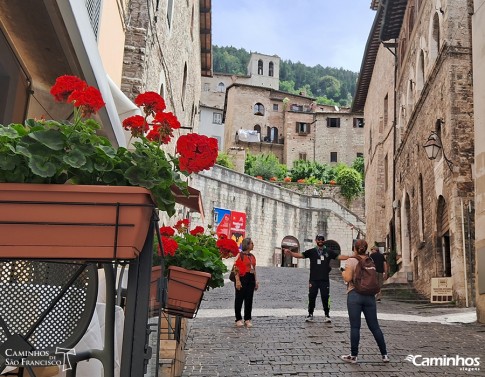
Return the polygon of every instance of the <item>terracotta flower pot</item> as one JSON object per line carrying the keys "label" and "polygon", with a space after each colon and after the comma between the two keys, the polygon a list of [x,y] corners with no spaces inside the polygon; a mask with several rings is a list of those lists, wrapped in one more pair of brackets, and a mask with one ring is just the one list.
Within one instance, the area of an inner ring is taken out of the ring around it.
{"label": "terracotta flower pot", "polygon": [[131,259],[136,258],[142,249],[147,235],[154,208],[154,204],[150,192],[144,188],[119,186],[60,185],[3,183],[0,186],[0,258],[13,258],[84,259],[92,260]]}
{"label": "terracotta flower pot", "polygon": [[196,314],[202,300],[203,294],[207,287],[207,283],[211,277],[211,273],[189,270],[174,266],[169,266],[167,296],[167,301],[165,311],[171,314],[179,315],[188,318],[193,318]]}

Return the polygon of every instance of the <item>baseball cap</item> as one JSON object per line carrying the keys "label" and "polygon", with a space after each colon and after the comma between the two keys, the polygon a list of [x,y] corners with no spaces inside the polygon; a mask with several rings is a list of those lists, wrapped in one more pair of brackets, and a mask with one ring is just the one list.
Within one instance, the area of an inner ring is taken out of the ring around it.
{"label": "baseball cap", "polygon": [[319,234],[316,235],[315,240],[317,240],[321,239],[325,240],[325,238],[324,234],[319,233]]}

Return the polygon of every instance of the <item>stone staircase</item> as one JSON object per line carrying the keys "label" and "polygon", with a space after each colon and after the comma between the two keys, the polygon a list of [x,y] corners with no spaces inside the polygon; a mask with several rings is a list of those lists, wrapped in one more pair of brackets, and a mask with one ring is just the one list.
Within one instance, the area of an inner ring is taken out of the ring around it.
{"label": "stone staircase", "polygon": [[418,293],[411,283],[385,283],[382,289],[382,295],[383,299],[388,300],[410,303],[422,305],[430,303],[430,300]]}

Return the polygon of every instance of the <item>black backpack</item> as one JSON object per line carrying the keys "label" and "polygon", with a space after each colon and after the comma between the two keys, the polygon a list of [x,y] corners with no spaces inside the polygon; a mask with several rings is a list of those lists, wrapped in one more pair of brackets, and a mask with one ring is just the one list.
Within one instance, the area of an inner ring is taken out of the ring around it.
{"label": "black backpack", "polygon": [[375,265],[373,261],[370,257],[366,256],[362,258],[358,257],[351,257],[358,260],[358,263],[355,268],[352,281],[355,291],[363,295],[375,295],[380,291],[380,287],[377,278],[376,269]]}

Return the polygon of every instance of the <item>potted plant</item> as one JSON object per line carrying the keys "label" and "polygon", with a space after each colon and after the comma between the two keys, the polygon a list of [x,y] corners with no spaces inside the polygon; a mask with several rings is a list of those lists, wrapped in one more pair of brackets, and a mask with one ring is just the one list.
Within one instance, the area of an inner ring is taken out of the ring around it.
{"label": "potted plant", "polygon": [[115,146],[106,138],[97,133],[101,127],[92,117],[104,104],[100,92],[75,76],[60,76],[50,91],[57,101],[74,105],[72,121],[29,119],[23,124],[0,125],[0,225],[1,229],[0,258],[35,258],[130,259],[137,256],[145,242],[154,207],[173,215],[175,203],[171,188],[175,185],[185,192],[187,185],[183,177],[213,166],[217,156],[217,140],[196,133],[178,137],[175,157],[165,153],[161,146],[171,141],[174,129],[180,128],[180,123],[172,113],[165,111],[165,102],[161,96],[153,92],[142,93],[134,101],[143,110],[144,116],[139,115],[128,118],[123,122],[123,127],[130,131],[135,140],[131,149]]}
{"label": "potted plant", "polygon": [[[165,310],[172,314],[176,314],[191,318],[195,315],[202,299],[205,289],[220,287],[224,285],[223,273],[227,272],[227,268],[222,259],[233,257],[240,251],[236,242],[221,235],[217,238],[209,225],[207,229],[198,226],[189,231],[188,219],[177,221],[174,227],[164,226],[160,228],[161,244],[155,243],[154,250],[154,264],[160,264],[159,268],[154,267],[159,278],[163,273],[168,277],[167,298]],[[156,282],[152,275],[152,282]]]}

